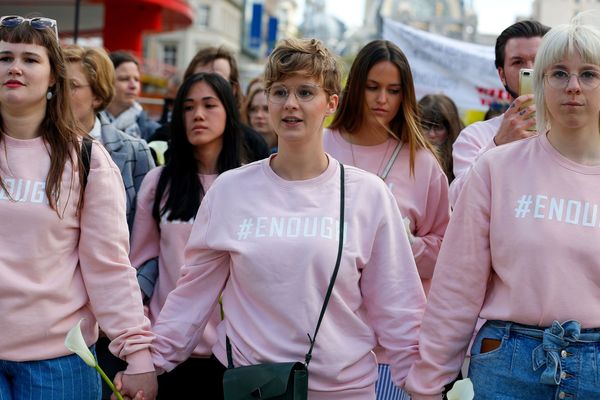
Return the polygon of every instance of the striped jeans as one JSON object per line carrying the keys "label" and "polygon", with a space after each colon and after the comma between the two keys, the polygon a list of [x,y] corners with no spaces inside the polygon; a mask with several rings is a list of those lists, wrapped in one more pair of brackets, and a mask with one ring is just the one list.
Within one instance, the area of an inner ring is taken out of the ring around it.
{"label": "striped jeans", "polygon": [[376,400],[410,400],[410,396],[405,392],[401,389],[394,385],[391,376],[390,369],[388,364],[378,364],[378,379],[376,383]]}
{"label": "striped jeans", "polygon": [[[94,368],[88,366],[76,354],[45,360],[19,362],[13,361],[0,360],[0,400],[100,400],[101,394],[100,376]],[[94,354],[94,345],[90,348]]]}

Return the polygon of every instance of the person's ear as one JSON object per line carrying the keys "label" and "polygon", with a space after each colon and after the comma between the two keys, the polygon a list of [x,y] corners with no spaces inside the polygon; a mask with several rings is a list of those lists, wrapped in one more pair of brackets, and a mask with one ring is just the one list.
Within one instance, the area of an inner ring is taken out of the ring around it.
{"label": "person's ear", "polygon": [[334,114],[337,109],[339,101],[339,96],[336,94],[334,94],[329,96],[328,103],[328,108],[326,114],[328,116]]}
{"label": "person's ear", "polygon": [[102,104],[102,100],[98,97],[95,95],[94,94],[92,101],[92,106],[94,110],[97,110],[100,106]]}
{"label": "person's ear", "polygon": [[499,67],[497,68],[498,74],[502,82],[503,86],[506,86],[507,84],[505,73],[503,67]]}

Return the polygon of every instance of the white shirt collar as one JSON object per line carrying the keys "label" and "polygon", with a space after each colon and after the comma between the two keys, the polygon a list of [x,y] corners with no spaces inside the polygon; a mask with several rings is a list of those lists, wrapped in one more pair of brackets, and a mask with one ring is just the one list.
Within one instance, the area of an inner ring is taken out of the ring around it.
{"label": "white shirt collar", "polygon": [[92,137],[100,141],[101,143],[101,123],[98,117],[97,118],[96,116],[94,125],[92,129],[89,133]]}

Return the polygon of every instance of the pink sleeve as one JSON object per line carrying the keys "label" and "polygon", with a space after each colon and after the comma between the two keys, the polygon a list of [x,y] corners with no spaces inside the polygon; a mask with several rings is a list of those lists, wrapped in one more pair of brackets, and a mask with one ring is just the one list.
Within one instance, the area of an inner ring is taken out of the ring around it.
{"label": "pink sleeve", "polygon": [[461,367],[469,343],[472,337],[480,310],[482,306],[491,269],[489,233],[490,217],[490,192],[489,185],[476,168],[471,174],[450,221],[439,256],[420,333],[419,344],[420,359],[413,365],[407,379],[406,387],[415,399],[440,399],[443,386],[456,377]]}
{"label": "pink sleeve", "polygon": [[415,237],[412,245],[412,249],[419,274],[422,279],[432,279],[434,269],[444,234],[450,218],[450,211],[448,195],[448,185],[446,176],[440,169],[433,169],[432,178],[429,183],[426,202],[423,210],[421,214],[423,218],[417,221],[414,234]]}
{"label": "pink sleeve", "polygon": [[374,239],[371,256],[361,273],[361,289],[369,321],[375,332],[379,343],[390,361],[391,369],[395,384],[399,386],[403,384],[411,364],[418,358],[418,332],[425,305],[425,298],[408,239],[402,223],[402,218],[391,192],[387,201],[381,203],[383,214],[382,221]]}
{"label": "pink sleeve", "polygon": [[135,271],[131,266],[128,256],[129,244],[128,228],[125,213],[125,196],[123,183],[120,173],[106,152],[101,146],[94,143],[91,165],[80,220],[80,238],[78,250],[82,277],[84,281],[93,312],[101,328],[112,341],[110,345],[111,352],[129,363],[127,373],[139,373],[153,371],[150,352],[150,346],[153,336],[150,330],[150,322],[144,315],[139,287],[137,283]]}
{"label": "pink sleeve", "polygon": [[470,125],[461,132],[453,145],[452,153],[453,161],[453,170],[455,178],[450,185],[449,197],[451,206],[454,207],[471,169],[480,156],[492,148],[496,147],[492,135],[492,139],[487,138],[491,135]]}
{"label": "pink sleeve", "polygon": [[227,252],[211,248],[207,240],[210,235],[210,209],[211,197],[209,191],[202,201],[200,208],[195,220],[185,251],[185,264],[182,268],[180,277],[174,290],[170,292],[154,326],[154,332],[157,338],[153,344],[152,353],[154,364],[158,370],[170,371],[190,356],[202,337],[205,328],[229,275],[229,256]]}
{"label": "pink sleeve", "polygon": [[153,218],[152,211],[158,181],[163,168],[157,168],[147,174],[142,183],[137,196],[137,205],[132,232],[130,257],[131,263],[134,268],[139,268],[142,264],[148,260],[158,256],[160,248],[160,234],[156,220]]}

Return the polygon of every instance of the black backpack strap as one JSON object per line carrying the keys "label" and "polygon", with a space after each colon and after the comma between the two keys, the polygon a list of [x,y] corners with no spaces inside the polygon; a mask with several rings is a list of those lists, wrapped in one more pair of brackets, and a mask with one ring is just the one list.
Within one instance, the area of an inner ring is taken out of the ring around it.
{"label": "black backpack strap", "polygon": [[83,187],[84,191],[87,184],[90,168],[90,164],[92,149],[92,145],[93,143],[91,138],[85,135],[82,140],[81,153],[81,158],[83,166],[84,175],[83,180]]}
{"label": "black backpack strap", "polygon": [[305,356],[305,365],[308,366],[312,357],[312,351],[315,343],[316,337],[325,313],[329,301],[331,296],[341,261],[344,238],[343,231],[344,233],[344,208],[345,200],[344,167],[342,163],[339,163],[340,167],[340,206],[339,229],[339,237],[338,252],[335,267],[331,277],[330,281],[324,301],[318,321],[315,331],[312,337],[308,334],[310,345],[309,351]]}

